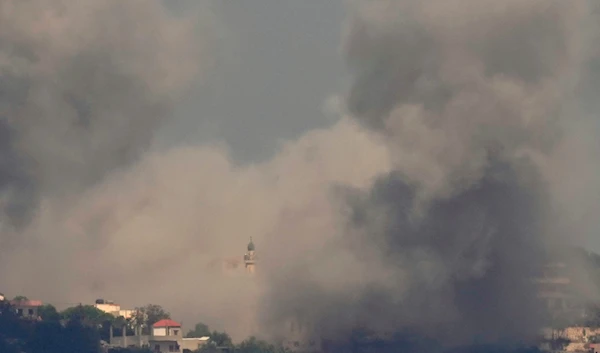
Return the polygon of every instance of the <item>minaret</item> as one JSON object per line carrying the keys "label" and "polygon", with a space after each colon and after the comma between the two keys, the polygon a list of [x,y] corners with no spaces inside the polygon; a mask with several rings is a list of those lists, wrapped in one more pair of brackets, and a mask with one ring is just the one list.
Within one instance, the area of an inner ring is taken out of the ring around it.
{"label": "minaret", "polygon": [[244,260],[247,273],[254,273],[255,269],[255,247],[251,237],[250,236],[250,241],[247,247],[247,252],[244,256]]}

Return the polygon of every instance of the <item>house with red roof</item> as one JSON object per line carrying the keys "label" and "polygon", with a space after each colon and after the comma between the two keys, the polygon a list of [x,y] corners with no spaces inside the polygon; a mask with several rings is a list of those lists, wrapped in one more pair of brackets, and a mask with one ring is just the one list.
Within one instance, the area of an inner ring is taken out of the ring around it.
{"label": "house with red roof", "polygon": [[157,322],[152,325],[152,335],[149,339],[150,348],[155,352],[159,353],[168,352],[175,352],[182,353],[182,348],[180,344],[183,338],[181,326],[178,322],[168,319],[164,319]]}
{"label": "house with red roof", "polygon": [[141,335],[141,330],[137,330],[135,336],[126,336],[126,332],[124,328],[121,336],[113,336],[111,328],[110,346],[115,347],[147,347],[156,353],[181,353],[190,351],[196,351],[204,345],[208,343],[209,337],[183,338],[182,324],[170,319],[163,319],[153,324],[149,335]]}
{"label": "house with red roof", "polygon": [[14,307],[16,312],[18,316],[31,319],[38,319],[39,315],[37,310],[44,304],[38,300],[31,300],[25,299],[23,300],[12,300],[9,302],[12,307]]}

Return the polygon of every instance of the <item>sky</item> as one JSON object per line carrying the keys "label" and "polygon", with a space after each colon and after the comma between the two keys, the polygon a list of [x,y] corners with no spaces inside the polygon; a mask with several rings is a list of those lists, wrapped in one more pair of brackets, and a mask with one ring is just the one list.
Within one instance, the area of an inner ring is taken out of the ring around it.
{"label": "sky", "polygon": [[331,121],[327,111],[328,98],[341,94],[347,83],[348,79],[341,48],[342,25],[346,16],[347,8],[343,0],[320,1],[316,0],[295,1],[291,0],[210,0],[199,6],[197,1],[165,1],[174,11],[199,7],[200,11],[210,11],[214,30],[214,54],[216,63],[210,74],[189,91],[187,98],[176,111],[177,123],[168,125],[159,133],[157,146],[167,146],[174,144],[224,140],[231,150],[232,158],[241,163],[260,161],[272,156],[281,142],[297,137],[307,130],[330,125]]}
{"label": "sky", "polygon": [[[269,0],[244,1],[240,0],[209,0],[205,1],[184,0],[163,2],[174,11],[209,13],[212,39],[212,56],[216,62],[207,75],[197,81],[173,114],[173,120],[157,132],[153,148],[162,149],[178,145],[214,143],[226,146],[233,160],[242,165],[263,161],[272,157],[285,141],[299,137],[307,131],[332,125],[339,117],[335,109],[336,99],[346,93],[351,80],[342,50],[343,27],[348,14],[348,2],[344,0],[319,1]],[[592,88],[581,92],[580,108],[591,114],[598,108],[595,100],[587,98],[596,90]],[[600,251],[600,238],[591,233],[586,235],[585,241],[592,250]],[[599,211],[600,205],[591,206],[587,219]],[[593,128],[600,131],[600,121],[595,121]],[[589,77],[591,83],[594,79],[596,74]]]}
{"label": "sky", "polygon": [[[128,0],[29,2],[6,0],[0,4],[0,276],[0,290],[9,296],[20,294],[57,304],[89,302],[104,297],[129,307],[152,303],[161,304],[187,326],[201,320],[242,340],[261,324],[276,326],[300,313],[335,337],[354,327],[329,320],[343,313],[381,329],[371,313],[380,309],[388,324],[400,328],[439,325],[436,307],[423,317],[415,308],[434,302],[467,340],[480,329],[493,334],[516,314],[537,317],[492,288],[502,285],[521,290],[524,296],[534,293],[522,276],[538,264],[544,251],[586,242],[599,251],[600,178],[597,101],[589,92],[597,92],[598,24],[586,1],[571,7],[563,1],[537,0],[358,1],[336,0]],[[261,260],[256,277],[227,277],[210,265],[223,258],[241,257],[251,236]],[[498,302],[498,315],[488,319],[472,302],[471,288],[479,288],[481,305]]]}

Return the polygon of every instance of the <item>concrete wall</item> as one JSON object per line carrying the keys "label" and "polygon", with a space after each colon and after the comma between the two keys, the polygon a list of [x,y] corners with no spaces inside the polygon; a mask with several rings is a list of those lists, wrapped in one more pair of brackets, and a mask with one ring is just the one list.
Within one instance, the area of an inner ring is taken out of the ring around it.
{"label": "concrete wall", "polygon": [[132,317],[134,313],[134,310],[123,310],[123,309],[118,311],[117,316],[121,316],[125,318],[126,319],[128,319]]}
{"label": "concrete wall", "polygon": [[117,312],[121,310],[120,305],[116,304],[95,304],[94,306],[98,309],[104,312],[109,313]]}
{"label": "concrete wall", "polygon": [[177,336],[182,337],[182,331],[181,327],[159,327],[157,328],[153,328],[153,336]]}
{"label": "concrete wall", "polygon": [[192,351],[198,350],[201,347],[207,343],[208,339],[206,338],[183,338],[181,342],[181,346],[182,350],[184,349],[188,349]]}
{"label": "concrete wall", "polygon": [[159,328],[153,328],[153,336],[166,336],[167,334],[167,328],[165,327],[161,327]]}
{"label": "concrete wall", "polygon": [[149,343],[149,347],[153,352],[168,353],[174,353],[172,352],[182,353],[183,349],[179,342],[175,341],[159,341],[153,340],[151,339]]}
{"label": "concrete wall", "polygon": [[116,347],[120,347],[125,348],[134,346],[135,347],[149,346],[149,342],[150,336],[145,335],[143,336],[131,336],[123,337],[121,336],[117,337],[113,337],[109,342],[111,346]]}
{"label": "concrete wall", "polygon": [[94,304],[94,305],[97,309],[110,314],[116,317],[121,316],[122,316],[126,319],[132,318],[134,311],[135,310],[131,310],[121,309],[120,305],[116,304]]}
{"label": "concrete wall", "polygon": [[31,318],[37,318],[38,316],[38,307],[36,306],[17,306],[16,305],[15,310],[18,316],[26,317]]}

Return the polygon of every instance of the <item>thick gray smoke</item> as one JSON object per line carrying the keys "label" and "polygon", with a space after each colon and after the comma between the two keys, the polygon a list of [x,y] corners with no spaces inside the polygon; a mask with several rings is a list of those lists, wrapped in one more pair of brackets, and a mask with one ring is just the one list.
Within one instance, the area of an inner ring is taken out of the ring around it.
{"label": "thick gray smoke", "polygon": [[[598,166],[590,150],[572,145],[573,138],[592,141],[579,130],[593,121],[575,107],[582,105],[576,94],[589,70],[590,46],[598,43],[589,36],[590,10],[585,2],[521,0],[497,1],[403,1],[381,0],[356,3],[357,11],[349,24],[345,46],[350,67],[356,78],[347,99],[349,114],[380,136],[390,151],[393,172],[381,175],[370,191],[338,189],[339,209],[335,233],[293,260],[293,264],[270,272],[269,290],[265,300],[266,323],[292,322],[281,330],[287,336],[294,325],[304,325],[305,334],[345,343],[359,328],[379,334],[410,332],[433,339],[447,347],[464,344],[532,342],[546,315],[535,299],[536,292],[531,279],[550,254],[561,253],[561,246],[577,244],[588,229],[573,222],[567,209],[574,204],[574,195],[566,196],[563,181],[552,174],[568,164],[569,154],[580,160],[590,184],[597,189]],[[299,248],[294,240],[279,241],[274,234],[272,240],[280,247]],[[579,194],[578,202],[595,202],[584,196]]]}
{"label": "thick gray smoke", "polygon": [[7,217],[2,223],[19,226],[27,222],[38,206],[41,198],[50,194],[64,195],[80,192],[83,188],[99,181],[112,170],[133,163],[147,147],[158,124],[167,117],[174,102],[174,96],[197,71],[197,42],[190,39],[191,23],[170,18],[156,1],[97,1],[81,3],[62,1],[48,3],[36,1],[3,1],[0,5],[0,131],[2,137],[0,175],[0,186],[2,209]]}
{"label": "thick gray smoke", "polygon": [[[6,295],[22,294],[57,304],[88,302],[104,297],[130,307],[151,303],[161,304],[188,328],[200,320],[239,339],[251,334],[290,335],[288,320],[303,324],[326,338],[344,343],[351,333],[360,328],[380,333],[414,331],[443,345],[529,338],[543,316],[532,303],[528,277],[544,253],[597,232],[599,170],[595,97],[589,93],[596,85],[589,59],[598,56],[596,23],[585,2],[519,0],[357,1],[344,44],[354,81],[347,98],[347,112],[331,127],[308,132],[295,140],[285,142],[270,161],[244,166],[234,165],[222,145],[197,145],[146,152],[156,128],[163,122],[172,123],[171,109],[207,58],[205,42],[194,21],[171,16],[158,1],[38,1],[0,0],[0,201],[3,227],[0,231],[0,286]],[[260,260],[254,279],[240,271],[220,272],[220,260],[242,257],[248,237],[254,238]]]}

